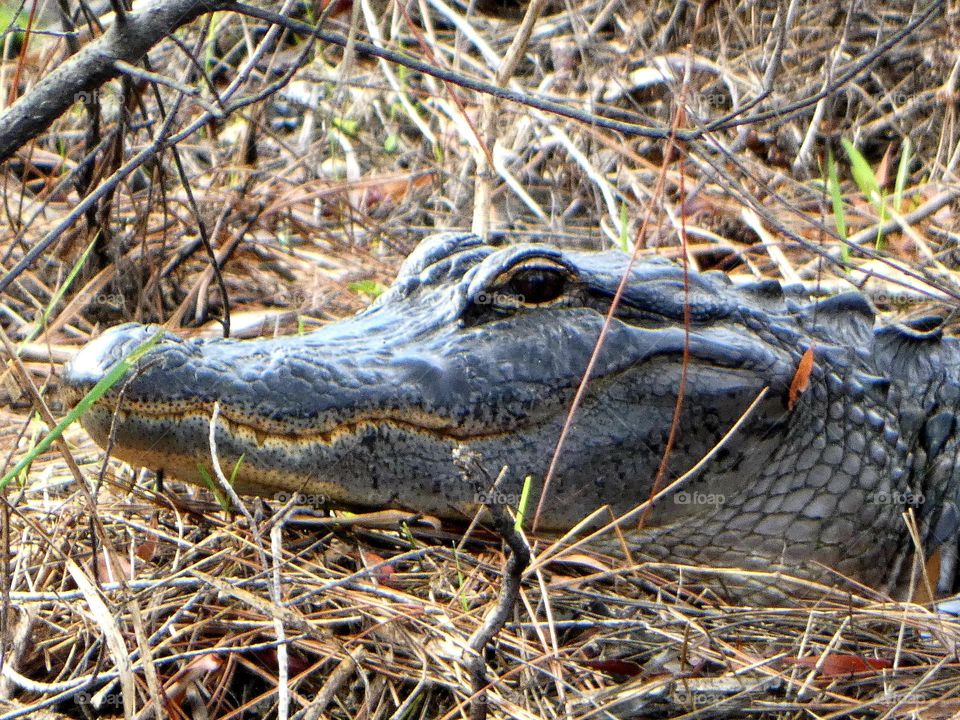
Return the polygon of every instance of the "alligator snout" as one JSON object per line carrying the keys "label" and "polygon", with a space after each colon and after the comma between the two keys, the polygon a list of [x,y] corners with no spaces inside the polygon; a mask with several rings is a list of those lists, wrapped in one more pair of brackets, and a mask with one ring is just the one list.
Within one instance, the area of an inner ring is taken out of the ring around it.
{"label": "alligator snout", "polygon": [[[213,460],[209,429],[216,410],[215,440],[224,475],[235,478],[238,491],[266,495],[297,490],[329,498],[331,505],[374,507],[392,504],[445,517],[471,517],[504,466],[509,472],[502,493],[518,499],[525,476],[540,484],[550,463],[571,402],[592,355],[625,259],[620,254],[567,254],[546,245],[491,247],[470,236],[440,236],[427,240],[407,261],[394,286],[365,312],[307,334],[264,340],[185,340],[166,332],[81,420],[92,437],[123,460],[194,481]],[[639,269],[644,277],[634,302],[625,296],[620,317],[611,328],[551,486],[556,498],[541,517],[541,528],[569,528],[602,504],[624,513],[650,494],[672,420],[685,343],[699,369],[688,378],[709,408],[690,404],[683,426],[701,428],[676,447],[676,473],[690,468],[722,435],[771,378],[751,376],[744,367],[762,368],[782,386],[784,372],[768,348],[751,345],[726,328],[686,335],[670,316],[683,312],[675,267],[654,263]],[[155,327],[130,324],[111,329],[87,345],[65,369],[62,383],[75,402],[123,359],[156,333]],[[701,291],[696,317],[719,318],[717,297]]]}
{"label": "alligator snout", "polygon": [[[63,390],[73,404],[102,379],[114,366],[152,338],[161,329],[156,326],[147,326],[135,323],[129,323],[108,329],[99,336],[85,345],[65,367],[61,377]],[[178,343],[180,339],[170,333],[165,333],[161,341],[168,343]]]}

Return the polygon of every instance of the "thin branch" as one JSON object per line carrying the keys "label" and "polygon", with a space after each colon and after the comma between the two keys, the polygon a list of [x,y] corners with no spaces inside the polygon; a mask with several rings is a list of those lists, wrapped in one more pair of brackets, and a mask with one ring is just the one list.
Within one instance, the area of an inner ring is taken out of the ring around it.
{"label": "thin branch", "polygon": [[486,691],[485,648],[502,629],[506,623],[519,597],[520,586],[524,571],[530,560],[529,548],[501,503],[495,501],[486,504],[491,515],[494,529],[499,533],[512,552],[505,568],[502,588],[495,608],[487,617],[469,641],[465,663],[471,676],[473,695],[471,702],[470,716],[471,720],[483,720],[486,716]]}
{"label": "thin branch", "polygon": [[[353,45],[358,53],[380,58],[399,64],[410,69],[465,88],[572,119],[582,123],[623,133],[630,136],[664,139],[670,136],[671,129],[663,127],[653,127],[602,118],[590,112],[578,110],[568,105],[473,78],[420,61],[401,53],[381,48],[369,43],[357,40]],[[283,26],[294,32],[313,36],[325,42],[343,47],[347,45],[348,39],[338,33],[322,30],[305,23],[261,8],[238,2],[226,2],[223,8]],[[678,133],[679,140],[689,140],[701,136],[705,131],[691,130]]]}
{"label": "thin branch", "polygon": [[882,41],[870,52],[863,55],[837,76],[835,80],[823,86],[820,91],[787,105],[752,115],[742,115],[745,109],[752,107],[755,103],[736,109],[726,116],[710,123],[701,134],[774,119],[784,122],[804,111],[835,92],[862,73],[870,69],[878,59],[907,38],[935,15],[943,10],[944,0],[935,0],[911,22]]}
{"label": "thin branch", "polygon": [[54,121],[75,103],[121,73],[116,60],[134,64],[169,33],[190,22],[202,14],[222,9],[229,4],[218,0],[165,0],[138,12],[126,14],[122,22],[116,21],[102,37],[92,42],[42,79],[27,93],[18,99],[0,118],[0,162],[10,157],[18,148],[47,130]]}

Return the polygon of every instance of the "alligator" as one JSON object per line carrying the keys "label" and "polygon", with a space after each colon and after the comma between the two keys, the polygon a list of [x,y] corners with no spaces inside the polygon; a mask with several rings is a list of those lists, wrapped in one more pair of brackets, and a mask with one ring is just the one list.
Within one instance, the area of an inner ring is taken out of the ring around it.
{"label": "alligator", "polygon": [[[403,264],[394,283],[367,310],[309,333],[258,340],[182,339],[168,332],[81,420],[94,441],[122,460],[198,483],[199,467],[211,467],[210,423],[217,405],[215,444],[220,465],[238,492],[268,496],[297,491],[322,498],[333,508],[401,508],[444,518],[471,518],[489,497],[493,480],[506,468],[496,497],[514,501],[528,475],[536,498],[611,306],[614,310],[558,456],[538,526],[557,533],[575,526],[599,506],[621,516],[662,491],[626,536],[630,550],[656,561],[764,572],[777,571],[833,584],[850,581],[895,593],[918,568],[917,557],[941,549],[940,588],[953,585],[959,518],[956,419],[960,390],[959,346],[928,319],[878,328],[871,302],[856,290],[820,299],[768,279],[738,286],[722,273],[696,273],[661,258],[636,261],[620,251],[582,251],[446,232],[424,239]],[[80,350],[62,374],[66,394],[74,403],[156,328],[128,323],[108,330]]]}

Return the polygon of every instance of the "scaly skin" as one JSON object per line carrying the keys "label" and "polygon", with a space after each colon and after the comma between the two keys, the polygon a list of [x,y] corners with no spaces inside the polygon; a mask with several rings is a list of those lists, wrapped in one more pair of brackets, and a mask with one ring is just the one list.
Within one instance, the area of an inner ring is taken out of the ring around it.
{"label": "scaly skin", "polygon": [[[890,587],[901,580],[912,545],[901,513],[914,503],[928,551],[947,540],[955,548],[957,524],[954,414],[960,382],[955,341],[905,328],[875,330],[870,303],[854,292],[813,304],[769,281],[738,289],[722,276],[691,274],[686,288],[681,267],[647,260],[635,265],[557,467],[540,527],[565,530],[602,504],[622,514],[649,497],[674,413],[685,343],[689,360],[682,414],[665,484],[690,468],[715,446],[765,387],[767,392],[736,433],[697,474],[655,506],[635,544],[640,554],[666,560],[761,570],[784,569],[813,578],[833,579],[826,566],[868,585]],[[323,496],[333,506],[361,508],[403,507],[443,517],[471,517],[503,465],[509,468],[502,495],[517,496],[524,476],[542,480],[628,258],[624,254],[563,251],[547,245],[489,245],[470,235],[446,234],[425,239],[404,264],[394,285],[366,312],[305,335],[253,341],[183,340],[168,334],[116,388],[125,387],[111,451],[121,459],[196,482],[198,465],[210,466],[209,421],[215,400],[221,407],[216,434],[219,457],[228,476],[243,454],[235,489],[258,495],[297,491]],[[64,386],[75,401],[117,361],[154,332],[149,326],[125,325],[107,331],[84,348],[64,371]],[[119,397],[115,389],[83,417],[83,426],[104,447]],[[812,346],[815,360],[807,388],[789,408],[789,389],[804,352]],[[689,336],[684,331],[684,304],[690,306]],[[953,581],[949,563],[941,582]]]}

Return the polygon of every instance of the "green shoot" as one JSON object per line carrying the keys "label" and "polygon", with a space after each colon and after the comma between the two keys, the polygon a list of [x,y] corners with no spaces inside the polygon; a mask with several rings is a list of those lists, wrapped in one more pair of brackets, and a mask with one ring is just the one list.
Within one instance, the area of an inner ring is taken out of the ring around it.
{"label": "green shoot", "polygon": [[23,342],[30,342],[35,339],[46,325],[54,309],[70,287],[85,264],[88,257],[100,236],[99,231],[85,249],[72,268],[61,286],[55,291],[40,317],[26,335]]}
{"label": "green shoot", "polygon": [[631,252],[629,237],[629,218],[626,203],[621,203],[619,213],[619,235],[618,240],[620,248],[623,252],[627,253]]}
{"label": "green shoot", "polygon": [[853,179],[863,194],[874,206],[878,214],[878,230],[875,245],[877,249],[881,249],[882,241],[881,227],[887,220],[887,209],[886,200],[878,183],[875,175],[866,159],[858,149],[848,140],[842,138],[841,142],[850,162]]}
{"label": "green shoot", "polygon": [[204,59],[204,67],[209,70],[215,66],[216,62],[215,54],[217,33],[220,31],[224,18],[222,13],[214,12],[211,15],[205,46]]}
{"label": "green shoot", "polygon": [[849,159],[853,178],[858,187],[871,203],[878,207],[882,201],[881,190],[875,176],[866,159],[858,149],[848,140],[842,138],[841,143]]}
{"label": "green shoot", "polygon": [[410,543],[412,547],[420,547],[422,544],[418,541],[408,523],[405,521],[401,523],[400,528],[401,535]]}
{"label": "green shoot", "polygon": [[230,509],[230,503],[219,483],[215,482],[210,472],[202,465],[198,464],[197,467],[198,476],[206,487],[211,491],[224,513],[229,513]]}
{"label": "green shoot", "polygon": [[373,300],[379,297],[386,289],[382,284],[374,280],[361,280],[349,283],[348,286],[350,290],[366,296]]}
{"label": "green shoot", "polygon": [[846,221],[843,211],[843,201],[841,193],[836,161],[831,150],[828,147],[828,171],[827,188],[831,198],[834,220],[837,232],[842,241],[840,252],[840,259],[846,265],[849,261],[849,247],[846,242],[848,237]]}
{"label": "green shoot", "polygon": [[356,137],[359,129],[359,124],[357,120],[344,118],[337,118],[335,117],[331,119],[332,125],[349,137]]}
{"label": "green shoot", "polygon": [[460,556],[455,547],[454,548],[454,557],[457,575],[457,585],[458,589],[457,593],[462,611],[466,614],[469,610],[469,604],[464,593],[466,581],[466,577],[460,565]]}
{"label": "green shoot", "polygon": [[229,479],[229,484],[234,487],[236,478],[240,470],[246,454],[241,454],[234,466],[231,472]]}
{"label": "green shoot", "polygon": [[19,52],[26,34],[21,31],[13,32],[13,28],[19,24],[26,24],[26,18],[20,17],[27,15],[22,2],[15,13],[13,6],[16,3],[10,3],[9,6],[0,6],[0,50],[4,49],[3,45],[7,42],[8,33],[12,33],[9,43],[9,47],[10,57],[13,57],[15,53]]}
{"label": "green shoot", "polygon": [[524,480],[514,526],[516,531],[521,531],[529,503],[532,482],[532,475],[527,475]]}
{"label": "green shoot", "polygon": [[902,204],[903,194],[908,177],[912,148],[910,138],[906,138],[902,147],[900,160],[898,166],[895,182],[893,205],[895,212],[902,213]]}

